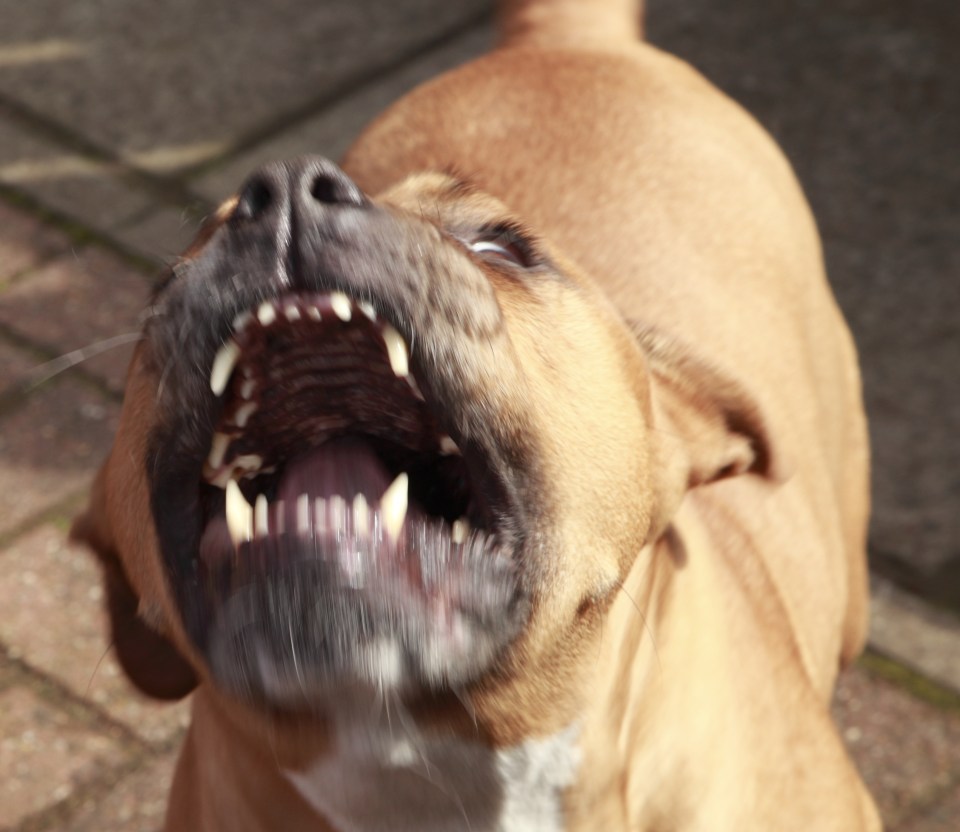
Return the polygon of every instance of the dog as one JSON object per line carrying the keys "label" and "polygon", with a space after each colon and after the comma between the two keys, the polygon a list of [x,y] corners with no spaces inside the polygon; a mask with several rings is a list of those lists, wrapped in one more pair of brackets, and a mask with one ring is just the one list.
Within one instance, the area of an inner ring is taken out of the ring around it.
{"label": "dog", "polygon": [[830,718],[829,702],[838,671],[862,650],[866,627],[865,529],[868,511],[868,451],[855,348],[827,284],[815,224],[788,162],[759,125],[687,65],[641,41],[639,8],[625,0],[518,0],[500,9],[501,43],[492,53],[420,87],[376,119],[337,166],[317,156],[260,168],[217,212],[157,289],[130,369],[117,437],[73,532],[102,562],[116,653],[129,678],[150,696],[175,700],[192,692],[192,719],[172,785],[167,830],[500,830],[646,830],[876,830],[880,820]]}

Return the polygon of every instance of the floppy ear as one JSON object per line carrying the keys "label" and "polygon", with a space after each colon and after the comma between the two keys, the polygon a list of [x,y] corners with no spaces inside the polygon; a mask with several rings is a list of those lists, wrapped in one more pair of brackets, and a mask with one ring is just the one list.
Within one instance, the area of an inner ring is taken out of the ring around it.
{"label": "floppy ear", "polygon": [[631,327],[647,360],[650,376],[658,484],[662,499],[658,515],[660,530],[667,523],[687,490],[726,478],[752,473],[777,481],[783,479],[782,463],[773,446],[766,418],[759,404],[739,382],[696,355],[695,351],[678,341],[637,323],[632,323]]}
{"label": "floppy ear", "polygon": [[74,520],[70,533],[70,540],[89,546],[97,556],[103,571],[107,608],[110,620],[112,641],[122,668],[136,687],[148,696],[165,700],[179,699],[190,693],[197,683],[196,673],[171,642],[139,615],[139,599],[129,581],[114,546],[105,509],[104,468],[95,479],[88,509]]}

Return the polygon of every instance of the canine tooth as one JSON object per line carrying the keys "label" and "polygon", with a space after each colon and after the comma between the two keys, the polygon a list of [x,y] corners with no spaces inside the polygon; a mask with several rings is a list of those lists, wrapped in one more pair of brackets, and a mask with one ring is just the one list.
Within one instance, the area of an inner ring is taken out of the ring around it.
{"label": "canine tooth", "polygon": [[461,453],[459,448],[449,435],[444,435],[440,437],[439,444],[440,450],[443,455],[460,455]]}
{"label": "canine tooth", "polygon": [[372,304],[367,301],[359,301],[356,305],[371,322],[376,322],[377,318],[377,314]]}
{"label": "canine tooth", "polygon": [[307,316],[316,321],[322,321],[322,314],[319,308],[315,306],[311,306],[307,308]]}
{"label": "canine tooth", "polygon": [[314,511],[315,533],[319,534],[326,529],[326,501],[322,498],[316,498],[314,505]]}
{"label": "canine tooth", "polygon": [[254,527],[256,536],[267,536],[269,533],[268,511],[269,507],[267,499],[265,495],[261,493],[256,498],[254,509]]}
{"label": "canine tooth", "polygon": [[247,502],[235,480],[230,480],[226,485],[225,511],[229,534],[235,546],[252,538],[253,511]]}
{"label": "canine tooth", "polygon": [[334,312],[339,319],[344,322],[349,322],[352,317],[352,306],[347,296],[341,292],[331,292],[330,299],[331,306]]}
{"label": "canine tooth", "polygon": [[421,401],[425,401],[424,397],[415,378],[409,374],[405,377],[408,384],[415,397]]}
{"label": "canine tooth", "polygon": [[470,530],[469,522],[463,516],[452,523],[451,532],[451,539],[453,543],[459,544],[464,542]]}
{"label": "canine tooth", "polygon": [[298,535],[305,536],[309,534],[310,530],[310,497],[305,493],[298,497],[296,506],[297,528]]}
{"label": "canine tooth", "polygon": [[219,432],[215,432],[212,440],[210,449],[207,460],[207,464],[213,469],[218,469],[223,462],[227,450],[232,438],[228,435]]}
{"label": "canine tooth", "polygon": [[408,503],[408,485],[409,479],[407,473],[400,473],[385,491],[381,497],[380,503],[383,523],[385,529],[390,537],[394,540],[398,539],[406,515]]}
{"label": "canine tooth", "polygon": [[240,428],[244,428],[248,422],[250,417],[258,408],[257,402],[249,401],[238,408],[234,416],[234,423]]}
{"label": "canine tooth", "polygon": [[218,396],[224,392],[240,355],[240,346],[231,339],[218,350],[212,365],[210,377],[210,387],[214,394]]}
{"label": "canine tooth", "polygon": [[295,305],[288,305],[284,310],[286,316],[288,320],[293,321],[300,320],[301,316],[300,311]]}
{"label": "canine tooth", "polygon": [[409,372],[409,360],[406,342],[397,330],[387,323],[382,330],[382,334],[386,347],[391,368],[397,377],[406,377]]}
{"label": "canine tooth", "polygon": [[264,301],[259,307],[257,311],[257,317],[262,326],[268,326],[276,320],[276,310],[272,303],[268,301]]}
{"label": "canine tooth", "polygon": [[369,510],[367,502],[362,493],[357,493],[354,499],[352,508],[353,512],[353,517],[354,535],[361,537],[367,537],[369,530]]}

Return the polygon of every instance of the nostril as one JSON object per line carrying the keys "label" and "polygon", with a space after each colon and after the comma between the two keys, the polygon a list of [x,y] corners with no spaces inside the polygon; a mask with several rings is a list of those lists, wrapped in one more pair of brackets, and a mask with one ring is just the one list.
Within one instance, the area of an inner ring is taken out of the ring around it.
{"label": "nostril", "polygon": [[319,202],[327,204],[335,204],[348,201],[339,183],[332,177],[322,173],[316,175],[313,180],[310,187],[310,193],[313,198]]}
{"label": "nostril", "polygon": [[259,218],[270,206],[274,197],[270,186],[262,177],[256,177],[248,181],[240,193],[235,215],[241,219],[254,220]]}

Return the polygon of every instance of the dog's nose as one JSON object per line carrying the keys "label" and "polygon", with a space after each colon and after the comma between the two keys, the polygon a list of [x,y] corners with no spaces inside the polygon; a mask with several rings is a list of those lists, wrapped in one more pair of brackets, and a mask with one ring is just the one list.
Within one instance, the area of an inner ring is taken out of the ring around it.
{"label": "dog's nose", "polygon": [[235,215],[238,219],[250,222],[271,222],[292,215],[307,222],[321,220],[327,211],[338,206],[362,207],[367,201],[356,184],[332,162],[322,157],[310,156],[287,161],[269,163],[252,174],[241,188]]}

